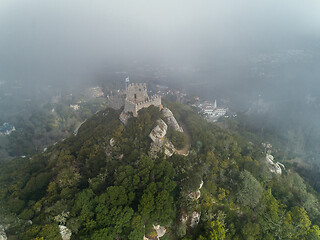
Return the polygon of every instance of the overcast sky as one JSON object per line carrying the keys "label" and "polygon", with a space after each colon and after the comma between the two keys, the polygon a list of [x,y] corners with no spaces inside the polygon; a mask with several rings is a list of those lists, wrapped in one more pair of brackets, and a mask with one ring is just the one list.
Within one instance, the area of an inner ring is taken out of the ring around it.
{"label": "overcast sky", "polygon": [[61,82],[74,81],[81,79],[90,79],[96,71],[111,63],[130,63],[135,61],[150,62],[156,62],[160,64],[186,65],[199,68],[205,63],[208,67],[212,61],[231,60],[240,61],[244,53],[271,51],[286,48],[302,48],[298,43],[307,39],[320,40],[320,0],[231,0],[227,1],[209,0],[106,0],[100,1],[78,0],[74,1],[64,0],[0,0],[0,79],[7,81],[18,80],[34,82],[41,81],[51,83],[55,81]]}

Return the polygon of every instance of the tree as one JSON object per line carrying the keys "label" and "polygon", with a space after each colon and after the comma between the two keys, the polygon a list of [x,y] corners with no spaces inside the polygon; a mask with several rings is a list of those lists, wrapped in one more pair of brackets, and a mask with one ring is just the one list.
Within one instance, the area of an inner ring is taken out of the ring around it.
{"label": "tree", "polygon": [[242,181],[240,185],[240,189],[237,195],[237,201],[243,205],[246,206],[250,207],[252,209],[256,207],[260,200],[262,195],[263,190],[259,182],[252,176],[250,172],[249,172],[245,170],[240,174],[240,178]]}
{"label": "tree", "polygon": [[163,224],[167,224],[171,221],[172,215],[172,209],[173,199],[166,190],[162,190],[164,191],[159,192],[155,199],[155,204],[156,206],[153,218],[156,222]]}
{"label": "tree", "polygon": [[62,240],[62,238],[59,230],[58,225],[50,224],[48,224],[46,225],[41,226],[37,225],[33,225],[29,228],[27,230],[21,237],[22,240],[36,239],[55,240]]}
{"label": "tree", "polygon": [[257,239],[260,233],[260,227],[258,223],[256,223],[248,222],[242,229],[242,233],[245,237],[245,239],[249,240],[253,240]]}
{"label": "tree", "polygon": [[205,226],[205,239],[204,236],[200,235],[198,238],[198,240],[206,239],[215,240],[223,240],[225,237],[226,231],[219,221],[218,220],[214,220],[210,222],[208,222]]}
{"label": "tree", "polygon": [[145,191],[140,200],[140,205],[139,203],[138,209],[141,215],[144,219],[155,209],[154,196],[150,191]]}
{"label": "tree", "polygon": [[263,209],[260,213],[261,220],[261,224],[260,228],[263,236],[267,239],[273,239],[276,235],[276,237],[281,238],[282,234],[283,226],[282,227],[284,214],[282,207],[278,201],[279,200],[275,199],[271,192],[271,189],[269,189],[263,193],[261,203]]}
{"label": "tree", "polygon": [[168,132],[168,138],[172,141],[173,145],[178,149],[182,149],[186,144],[186,135],[183,133],[178,131],[172,130]]}
{"label": "tree", "polygon": [[320,231],[319,226],[315,225],[313,225],[312,228],[311,228],[307,239],[310,240],[316,240],[320,239]]}
{"label": "tree", "polygon": [[293,207],[289,213],[291,215],[292,219],[293,233],[292,238],[295,239],[306,239],[307,236],[310,230],[311,222],[304,208],[302,207]]}

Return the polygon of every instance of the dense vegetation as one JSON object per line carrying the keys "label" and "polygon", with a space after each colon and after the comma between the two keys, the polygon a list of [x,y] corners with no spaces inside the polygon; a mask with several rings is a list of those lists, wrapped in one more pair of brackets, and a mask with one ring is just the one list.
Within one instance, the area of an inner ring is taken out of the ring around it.
{"label": "dense vegetation", "polygon": [[[161,239],[320,239],[319,194],[293,170],[289,169],[282,175],[271,174],[265,162],[265,154],[260,142],[249,141],[233,132],[208,123],[191,110],[188,106],[166,102],[178,120],[186,126],[191,139],[191,148],[188,156],[174,155],[168,158],[161,151],[155,159],[148,156],[150,141],[148,135],[161,115],[156,107],[140,110],[138,118],[131,118],[124,127],[118,119],[120,111],[107,109],[96,114],[84,123],[77,134],[49,148],[46,152],[36,155],[29,159],[16,159],[8,163],[0,165],[0,193],[1,205],[0,214],[1,224],[8,226],[7,234],[20,239],[61,239],[58,225],[66,225],[72,232],[71,239],[143,239],[144,234],[150,238],[157,236],[152,225],[166,226],[167,232]],[[201,213],[200,222],[191,227],[191,220],[193,213]],[[189,194],[197,191],[203,180],[200,199],[191,198]]]}
{"label": "dense vegetation", "polygon": [[[11,119],[17,130],[13,132],[10,136],[0,136],[0,161],[5,161],[13,157],[25,155],[31,155],[36,152],[42,151],[45,147],[49,146],[62,139],[67,137],[86,119],[93,115],[95,112],[105,108],[106,104],[104,99],[69,96],[65,96],[56,103],[48,103],[47,101],[43,104],[36,103],[38,104],[35,106],[27,106],[18,113],[13,116],[6,118],[3,116],[0,117],[0,123],[7,121]],[[81,101],[79,110],[75,110],[70,107],[70,104],[74,104],[78,101]]]}

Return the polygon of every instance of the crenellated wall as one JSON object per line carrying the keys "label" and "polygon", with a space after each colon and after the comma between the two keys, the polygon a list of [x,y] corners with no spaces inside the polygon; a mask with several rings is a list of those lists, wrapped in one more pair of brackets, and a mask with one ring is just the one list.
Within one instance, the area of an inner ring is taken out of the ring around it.
{"label": "crenellated wall", "polygon": [[145,101],[137,103],[137,111],[138,111],[143,108],[147,108],[152,105],[159,107],[161,106],[161,96],[160,96],[155,95],[151,97],[150,100]]}
{"label": "crenellated wall", "polygon": [[120,109],[123,105],[124,107],[123,113],[125,113],[132,112],[134,117],[138,117],[138,111],[144,108],[147,108],[152,105],[156,106],[161,108],[161,96],[155,95],[154,95],[149,98],[147,91],[146,83],[132,83],[127,86],[126,91],[117,95],[111,96],[109,98],[108,105],[113,108],[116,109]]}
{"label": "crenellated wall", "polygon": [[144,108],[147,108],[152,105],[159,107],[161,106],[161,96],[154,96],[148,100],[136,103],[133,102],[128,100],[127,98],[125,101],[125,106],[124,111],[125,113],[132,112],[134,117],[137,117],[138,113],[138,111]]}

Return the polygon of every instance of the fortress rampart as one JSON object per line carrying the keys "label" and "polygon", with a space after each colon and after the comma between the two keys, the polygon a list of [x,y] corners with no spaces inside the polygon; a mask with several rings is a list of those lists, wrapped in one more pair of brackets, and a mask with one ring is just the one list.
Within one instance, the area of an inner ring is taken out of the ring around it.
{"label": "fortress rampart", "polygon": [[138,111],[142,109],[143,108],[147,108],[152,105],[159,107],[161,107],[161,96],[155,95],[154,95],[150,97],[148,96],[146,83],[130,83],[126,88],[125,95],[111,97],[109,103],[110,106],[114,108],[118,109],[124,105],[124,111],[122,112],[127,113],[132,112],[134,117],[138,117]]}
{"label": "fortress rampart", "polygon": [[125,95],[113,95],[115,96],[110,96],[109,99],[109,103],[108,101],[109,107],[110,107],[117,110],[121,108],[121,107],[125,105],[125,97],[126,99]]}
{"label": "fortress rampart", "polygon": [[161,96],[155,95],[150,98],[150,99],[148,98],[147,100],[136,103],[133,102],[127,99],[125,101],[125,106],[124,111],[125,113],[132,112],[134,117],[137,117],[138,115],[138,111],[144,108],[147,108],[152,105],[160,107],[161,105]]}

